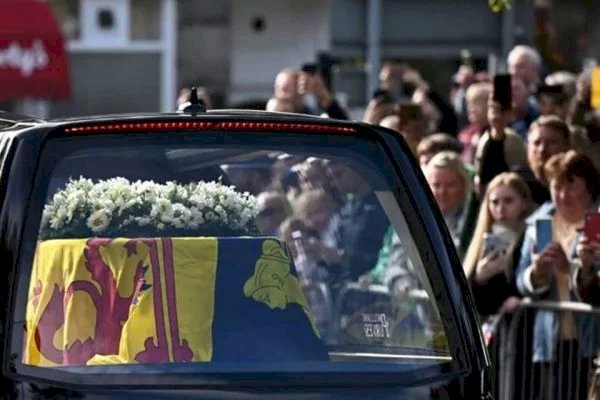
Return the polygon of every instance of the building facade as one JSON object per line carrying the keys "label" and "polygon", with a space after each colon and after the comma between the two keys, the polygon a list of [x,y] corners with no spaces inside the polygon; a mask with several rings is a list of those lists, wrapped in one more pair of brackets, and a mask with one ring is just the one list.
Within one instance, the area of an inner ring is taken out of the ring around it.
{"label": "building facade", "polygon": [[127,0],[50,0],[68,43],[73,93],[70,100],[52,103],[50,110],[52,116],[77,115],[95,113],[149,111],[169,111],[174,109],[178,89],[192,85],[204,86],[211,95],[217,108],[267,100],[272,92],[273,79],[278,71],[286,67],[299,68],[302,63],[315,61],[324,53],[336,62],[331,77],[332,89],[352,106],[364,105],[376,80],[379,65],[384,60],[403,60],[418,68],[439,91],[447,90],[452,72],[456,70],[462,49],[469,49],[477,65],[487,66],[490,60],[502,60],[510,47],[517,42],[531,43],[533,39],[533,0],[516,0],[511,11],[497,14],[492,12],[485,0]]}

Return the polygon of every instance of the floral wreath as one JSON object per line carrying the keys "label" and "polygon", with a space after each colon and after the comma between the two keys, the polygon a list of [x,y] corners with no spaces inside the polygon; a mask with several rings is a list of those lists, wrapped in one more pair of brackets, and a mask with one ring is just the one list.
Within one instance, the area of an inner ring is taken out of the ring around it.
{"label": "floral wreath", "polygon": [[151,181],[131,181],[119,177],[95,182],[90,179],[81,177],[77,179],[70,179],[63,189],[59,190],[44,208],[40,232],[40,239],[93,237],[97,236],[112,237],[141,236],[145,234],[179,236],[239,236],[256,234],[255,218],[257,213],[256,198],[247,192],[242,193],[235,190],[234,186],[228,186],[215,181],[184,184],[169,182],[162,184]]}

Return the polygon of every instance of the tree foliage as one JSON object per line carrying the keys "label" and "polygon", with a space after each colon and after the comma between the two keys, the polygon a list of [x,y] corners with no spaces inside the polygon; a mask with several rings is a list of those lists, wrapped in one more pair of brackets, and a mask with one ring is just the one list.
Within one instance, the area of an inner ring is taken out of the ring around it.
{"label": "tree foliage", "polygon": [[489,5],[491,9],[495,12],[499,12],[511,8],[511,1],[509,0],[488,0]]}

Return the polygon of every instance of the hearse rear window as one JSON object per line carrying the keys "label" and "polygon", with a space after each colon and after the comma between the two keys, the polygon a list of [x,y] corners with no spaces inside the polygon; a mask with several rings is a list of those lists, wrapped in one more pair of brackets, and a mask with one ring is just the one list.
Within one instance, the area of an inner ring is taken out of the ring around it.
{"label": "hearse rear window", "polygon": [[24,365],[82,371],[102,366],[104,372],[143,371],[145,367],[186,365],[203,372],[223,372],[234,366],[241,371],[274,370],[373,370],[392,371],[446,364],[452,360],[446,334],[417,245],[394,193],[394,183],[370,155],[377,147],[357,139],[346,147],[269,145],[183,140],[155,140],[104,136],[51,141],[40,164],[49,170],[40,173],[40,192],[46,194],[39,206],[35,255],[31,257],[24,315],[15,315],[15,322],[25,319],[18,358]]}

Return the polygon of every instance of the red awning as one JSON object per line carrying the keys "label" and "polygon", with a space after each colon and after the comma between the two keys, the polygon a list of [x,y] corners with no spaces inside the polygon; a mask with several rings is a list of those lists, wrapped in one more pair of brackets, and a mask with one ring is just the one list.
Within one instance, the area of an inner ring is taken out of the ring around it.
{"label": "red awning", "polygon": [[70,94],[70,85],[67,54],[65,50],[63,38],[50,7],[45,1],[33,0],[0,0],[0,101],[13,100],[29,97],[34,98],[51,98],[56,99],[67,98]]}

